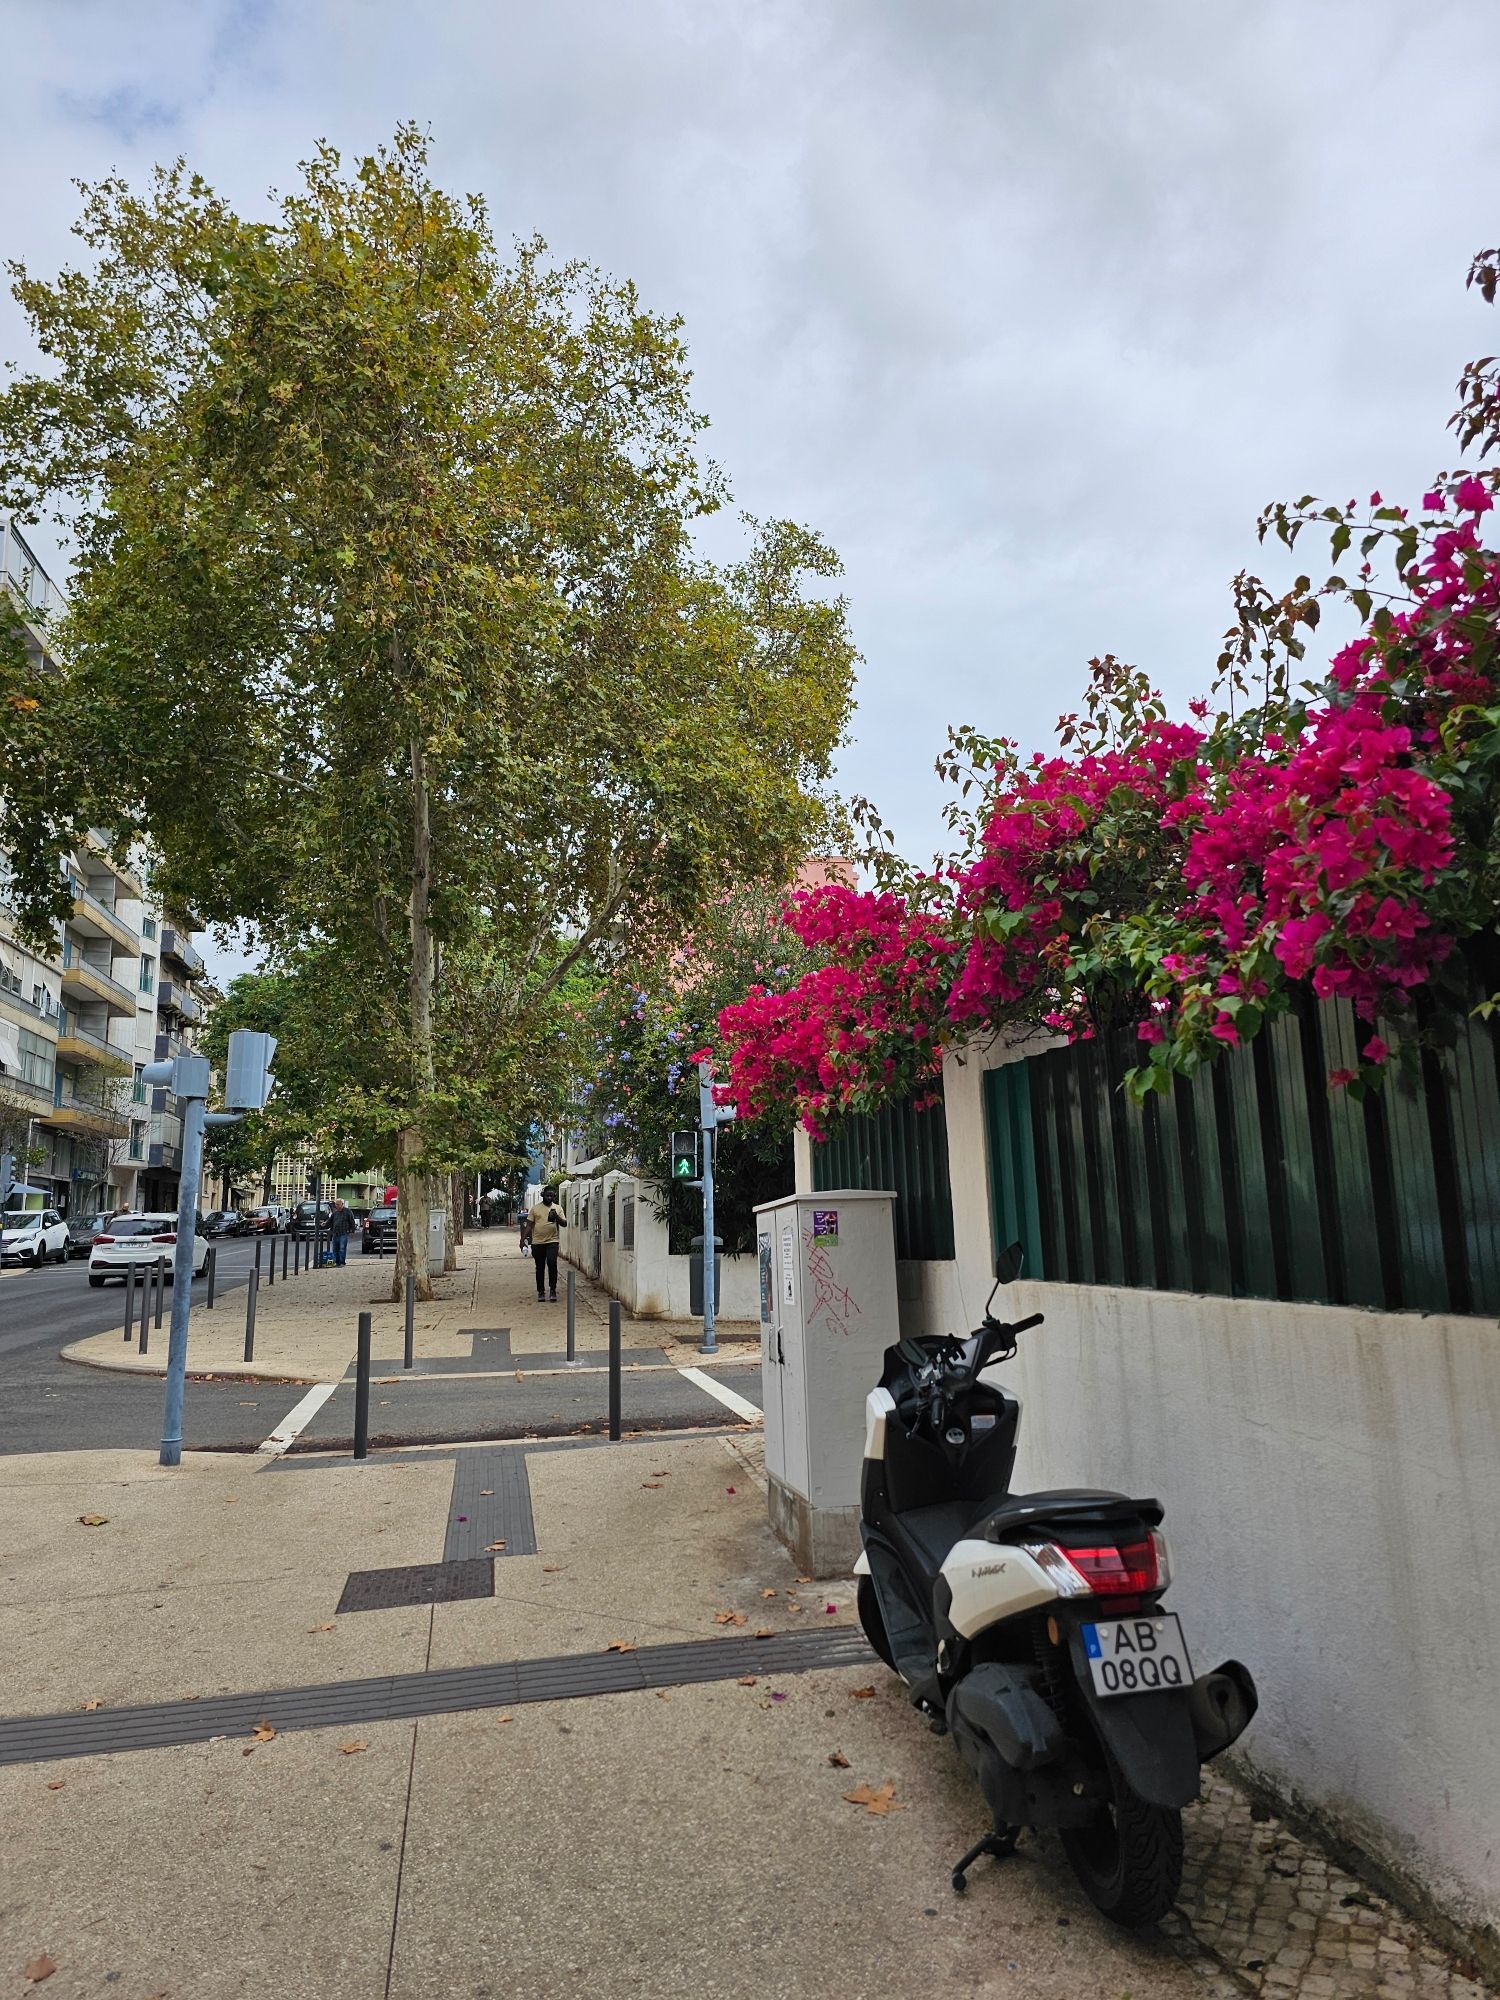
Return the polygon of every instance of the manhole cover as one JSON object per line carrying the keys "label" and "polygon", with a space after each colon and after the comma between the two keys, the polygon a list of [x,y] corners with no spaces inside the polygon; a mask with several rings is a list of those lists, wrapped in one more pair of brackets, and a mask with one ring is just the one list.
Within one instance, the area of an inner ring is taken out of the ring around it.
{"label": "manhole cover", "polygon": [[349,1576],[336,1609],[337,1613],[415,1606],[494,1596],[493,1560],[484,1557],[421,1565],[356,1572]]}

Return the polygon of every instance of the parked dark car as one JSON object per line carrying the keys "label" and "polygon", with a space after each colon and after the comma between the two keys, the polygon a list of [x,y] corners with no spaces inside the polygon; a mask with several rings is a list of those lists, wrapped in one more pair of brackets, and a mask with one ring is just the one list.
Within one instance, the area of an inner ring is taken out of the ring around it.
{"label": "parked dark car", "polygon": [[104,1217],[98,1213],[85,1216],[74,1216],[67,1219],[68,1239],[66,1253],[69,1260],[89,1256],[96,1235],[104,1228]]}
{"label": "parked dark car", "polygon": [[326,1237],[331,1209],[331,1202],[306,1200],[298,1203],[293,1208],[290,1229],[294,1238],[311,1239],[316,1228],[319,1234]]}
{"label": "parked dark car", "polygon": [[382,1205],[372,1210],[363,1222],[361,1228],[361,1254],[394,1254],[396,1249],[397,1223],[397,1211],[395,1205]]}
{"label": "parked dark car", "polygon": [[241,1213],[233,1209],[221,1209],[210,1212],[203,1218],[202,1233],[209,1238],[233,1236],[240,1232]]}

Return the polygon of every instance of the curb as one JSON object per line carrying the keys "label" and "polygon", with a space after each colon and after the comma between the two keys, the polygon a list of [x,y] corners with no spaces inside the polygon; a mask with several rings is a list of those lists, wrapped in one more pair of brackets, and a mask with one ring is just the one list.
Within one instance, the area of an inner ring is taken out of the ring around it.
{"label": "curb", "polygon": [[[166,1357],[159,1363],[151,1356],[143,1366],[140,1362],[81,1351],[85,1342],[70,1343],[59,1351],[59,1358],[74,1365],[108,1372],[159,1380],[166,1376]],[[304,1376],[279,1369],[263,1368],[253,1364],[242,1364],[220,1370],[188,1367],[188,1380],[264,1382],[309,1386],[328,1379],[327,1375]]]}

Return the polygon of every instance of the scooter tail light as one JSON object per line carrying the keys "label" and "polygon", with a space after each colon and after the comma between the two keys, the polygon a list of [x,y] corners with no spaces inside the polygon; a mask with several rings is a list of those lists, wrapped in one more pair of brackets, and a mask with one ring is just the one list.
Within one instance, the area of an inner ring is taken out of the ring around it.
{"label": "scooter tail light", "polygon": [[1019,1545],[1021,1552],[1030,1557],[1056,1591],[1059,1597],[1084,1597],[1092,1594],[1092,1587],[1071,1564],[1063,1551],[1052,1543],[1024,1543]]}
{"label": "scooter tail light", "polygon": [[1065,1560],[1095,1595],[1140,1596],[1159,1588],[1158,1555],[1155,1537],[1149,1534],[1144,1539],[1129,1543],[1059,1550]]}

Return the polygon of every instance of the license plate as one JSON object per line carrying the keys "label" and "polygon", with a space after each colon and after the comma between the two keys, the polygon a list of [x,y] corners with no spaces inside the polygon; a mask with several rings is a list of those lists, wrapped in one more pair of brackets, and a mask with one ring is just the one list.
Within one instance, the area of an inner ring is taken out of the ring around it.
{"label": "license plate", "polygon": [[1095,1692],[1105,1697],[1186,1687],[1192,1680],[1192,1669],[1177,1615],[1166,1614],[1082,1625]]}

